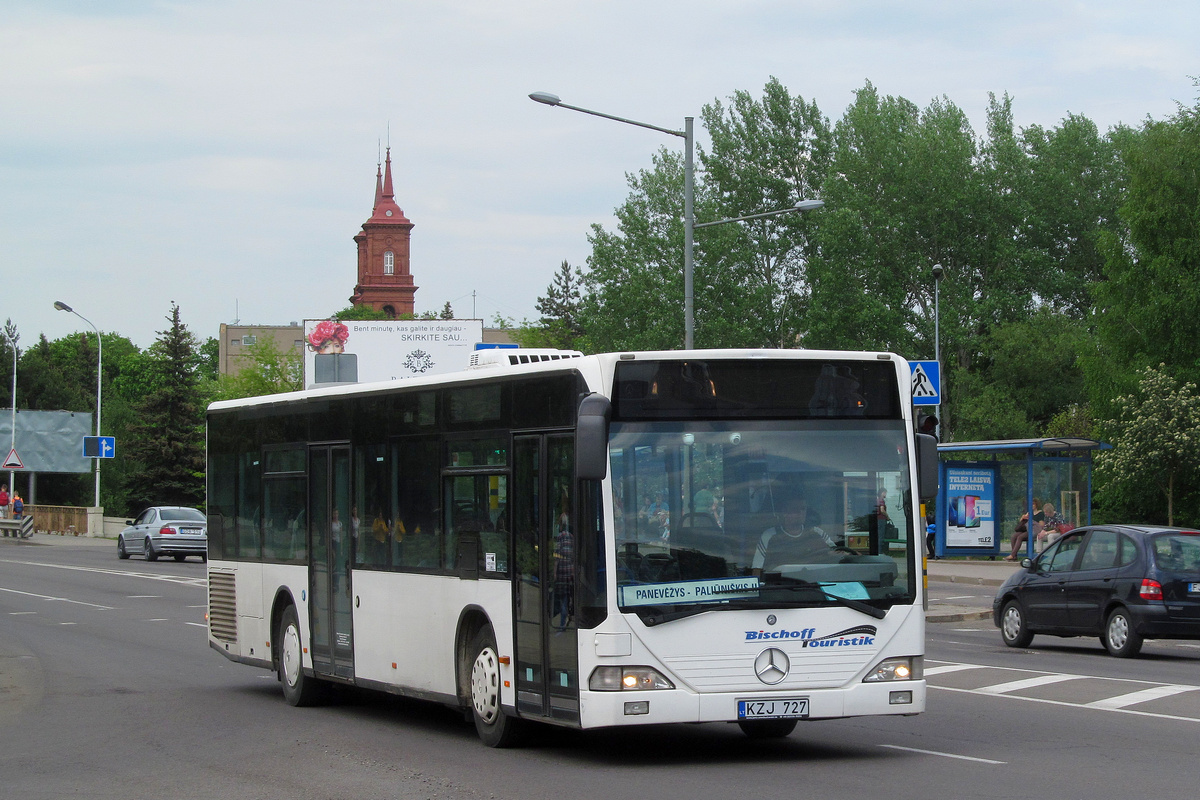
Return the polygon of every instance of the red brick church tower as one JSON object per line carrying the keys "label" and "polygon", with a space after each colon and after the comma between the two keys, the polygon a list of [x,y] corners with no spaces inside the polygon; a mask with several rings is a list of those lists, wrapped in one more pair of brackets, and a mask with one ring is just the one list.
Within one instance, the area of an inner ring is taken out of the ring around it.
{"label": "red brick church tower", "polygon": [[414,313],[414,294],[417,289],[410,274],[410,235],[413,224],[404,215],[394,199],[389,146],[383,172],[378,171],[373,215],[362,226],[362,231],[354,237],[358,251],[358,282],[350,301],[354,306],[365,305],[383,311],[391,317]]}

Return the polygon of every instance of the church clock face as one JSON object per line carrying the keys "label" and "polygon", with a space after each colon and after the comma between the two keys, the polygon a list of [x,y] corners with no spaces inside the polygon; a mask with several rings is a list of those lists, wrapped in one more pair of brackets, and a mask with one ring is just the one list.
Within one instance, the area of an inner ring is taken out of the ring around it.
{"label": "church clock face", "polygon": [[388,210],[385,212],[386,216],[391,217],[393,214],[394,213],[390,210]]}

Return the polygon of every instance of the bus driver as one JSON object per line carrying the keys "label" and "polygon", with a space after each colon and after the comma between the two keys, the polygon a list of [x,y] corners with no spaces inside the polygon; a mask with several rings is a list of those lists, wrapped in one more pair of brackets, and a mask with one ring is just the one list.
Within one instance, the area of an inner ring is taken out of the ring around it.
{"label": "bus driver", "polygon": [[782,502],[780,523],[763,531],[756,548],[752,564],[753,574],[759,575],[765,572],[777,571],[780,565],[831,561],[837,544],[819,527],[807,525],[807,501],[802,495],[790,495]]}

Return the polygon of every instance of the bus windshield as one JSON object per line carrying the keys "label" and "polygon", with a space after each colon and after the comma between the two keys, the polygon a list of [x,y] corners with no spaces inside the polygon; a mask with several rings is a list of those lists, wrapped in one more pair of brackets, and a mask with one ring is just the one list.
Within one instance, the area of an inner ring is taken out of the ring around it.
{"label": "bus windshield", "polygon": [[785,420],[613,422],[610,434],[618,599],[620,610],[639,614],[647,623],[707,610],[847,605],[870,612],[915,600],[914,540],[906,429],[900,420]]}

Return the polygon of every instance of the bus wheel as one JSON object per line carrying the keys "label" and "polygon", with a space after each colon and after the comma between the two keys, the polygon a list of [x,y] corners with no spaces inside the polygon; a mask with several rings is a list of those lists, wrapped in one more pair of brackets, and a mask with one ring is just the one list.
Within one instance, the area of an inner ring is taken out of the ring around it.
{"label": "bus wheel", "polygon": [[288,606],[283,612],[279,629],[276,638],[279,648],[277,667],[285,699],[290,705],[299,707],[316,705],[323,699],[325,684],[317,679],[305,675],[302,668],[302,639],[297,615],[294,606]]}
{"label": "bus wheel", "polygon": [[747,736],[754,739],[784,738],[791,734],[797,724],[797,720],[791,719],[776,719],[774,720],[747,720],[739,721],[738,725]]}
{"label": "bus wheel", "polygon": [[471,668],[471,692],[472,714],[478,735],[486,746],[499,748],[512,747],[518,744],[523,736],[524,726],[521,720],[504,714],[500,701],[501,674],[499,657],[493,631],[490,627],[484,627],[474,636],[470,651],[474,656]]}

